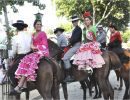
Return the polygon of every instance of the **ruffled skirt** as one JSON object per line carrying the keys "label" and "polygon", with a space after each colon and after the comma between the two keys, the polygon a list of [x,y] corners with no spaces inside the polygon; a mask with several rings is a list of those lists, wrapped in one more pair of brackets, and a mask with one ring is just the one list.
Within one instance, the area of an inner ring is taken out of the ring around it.
{"label": "ruffled skirt", "polygon": [[105,64],[105,62],[102,56],[101,57],[102,52],[100,51],[99,44],[96,42],[90,42],[92,43],[88,43],[81,45],[81,46],[77,52],[76,53],[74,57],[73,65],[74,64],[80,66],[78,67],[79,71],[81,69],[86,69],[86,67],[99,68],[103,67],[101,66]]}
{"label": "ruffled skirt", "polygon": [[27,55],[23,58],[19,64],[18,68],[15,73],[16,76],[15,77],[19,79],[20,78],[23,76],[27,77],[27,81],[35,81],[36,79],[37,74],[36,73],[36,69],[38,69],[38,66],[39,60],[44,56],[36,52],[33,53],[32,53],[28,55]]}

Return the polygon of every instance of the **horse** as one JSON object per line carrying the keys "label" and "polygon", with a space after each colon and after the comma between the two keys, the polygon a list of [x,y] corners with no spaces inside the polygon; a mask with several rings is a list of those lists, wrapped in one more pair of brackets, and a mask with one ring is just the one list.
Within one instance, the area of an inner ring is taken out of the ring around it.
{"label": "horse", "polygon": [[[47,99],[51,99],[53,97],[55,99],[59,99],[59,84],[62,83],[63,90],[64,94],[65,100],[68,100],[67,85],[67,83],[63,82],[63,81],[65,77],[63,63],[61,63],[62,66],[60,67],[58,63],[56,61],[52,60],[51,61],[52,64],[51,64],[47,62],[51,60],[42,60],[39,65],[39,68],[37,72],[37,81],[35,83],[29,82],[27,86],[28,86],[28,98],[29,96],[29,91],[34,89],[38,89],[38,90],[41,95],[45,100]],[[109,98],[113,99],[114,98],[114,94],[109,81],[108,78],[110,71],[110,69],[115,69],[120,67],[120,63],[119,59],[115,53],[111,52],[104,52],[102,55],[105,61],[105,66],[104,64],[102,68],[95,69],[95,75],[100,88],[101,89],[103,93],[104,99],[109,99]],[[72,65],[71,70],[74,77],[75,81],[85,81],[89,74],[87,71],[82,70],[78,70],[76,65]],[[53,57],[57,60],[61,59],[58,56],[62,54],[62,50],[58,47],[58,45],[53,42],[49,40],[48,42],[49,46],[49,49],[51,57]],[[86,96],[84,96],[83,99],[85,100],[86,98]],[[45,63],[48,66],[47,68],[45,65]],[[53,70],[56,68],[58,70]],[[49,75],[47,74],[49,71]],[[32,84],[34,85],[29,85]],[[45,69],[46,68],[48,69]],[[61,77],[58,77],[59,76]]]}
{"label": "horse", "polygon": [[123,66],[124,67],[122,67],[118,70],[116,71],[117,79],[120,79],[120,85],[119,90],[121,90],[123,85],[123,81],[124,79],[125,87],[125,92],[123,98],[125,100],[126,99],[130,99],[130,91],[129,93],[130,89],[130,51],[125,49],[123,51],[126,57],[128,57],[125,62],[122,62]]}
{"label": "horse", "polygon": [[[37,71],[37,77],[35,82],[27,82],[27,88],[28,86],[26,93],[26,99],[29,99],[29,92],[32,90],[37,89],[40,94],[43,98],[45,100],[49,100],[53,98],[54,100],[58,100],[60,98],[59,93],[59,88],[60,78],[62,78],[58,76],[61,76],[60,69],[61,71],[60,67],[55,60],[56,59],[54,59],[58,52],[59,54],[61,51],[62,50],[58,49],[56,51],[52,49],[54,48],[52,44],[51,46],[50,40],[48,40],[48,43],[50,43],[49,48],[50,56],[54,58],[50,58],[44,57],[41,59],[39,64],[38,65],[39,67]],[[20,99],[20,95],[18,95],[17,94],[16,99]],[[8,70],[11,71],[11,69]]]}
{"label": "horse", "polygon": [[[118,57],[114,52],[110,51],[106,51],[104,52],[103,52],[102,56],[104,59],[105,63],[102,68],[100,68],[94,69],[94,73],[95,73],[94,75],[99,86],[103,94],[104,99],[106,99],[106,100],[110,98],[110,99],[114,99],[114,92],[108,79],[109,74],[111,69],[115,69],[113,70],[120,68],[122,66],[120,61]],[[81,81],[86,81],[86,77],[87,79],[90,74],[87,74],[89,73],[83,70],[78,70],[77,68],[79,67],[75,65],[72,65],[71,70],[73,78],[74,76],[75,81],[78,81],[83,82]],[[63,86],[63,90],[65,94],[64,95],[66,99],[68,98],[67,87],[66,82]],[[64,73],[64,65],[62,60],[61,63],[61,69],[62,67],[61,73]],[[84,94],[83,99],[86,100],[86,96],[84,92]],[[55,46],[55,50],[58,50],[58,48],[55,44],[54,48]],[[61,77],[64,77],[64,74],[62,74],[63,76]],[[64,90],[65,88],[65,92]],[[60,61],[60,58],[59,59]]]}

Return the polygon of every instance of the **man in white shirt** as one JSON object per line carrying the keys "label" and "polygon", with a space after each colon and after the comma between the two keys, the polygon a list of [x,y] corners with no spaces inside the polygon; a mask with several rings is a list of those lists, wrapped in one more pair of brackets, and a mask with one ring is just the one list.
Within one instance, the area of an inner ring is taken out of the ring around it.
{"label": "man in white shirt", "polygon": [[12,38],[12,56],[14,57],[14,61],[13,59],[11,66],[10,64],[10,67],[8,71],[8,75],[10,79],[11,83],[12,81],[12,85],[14,88],[17,84],[17,80],[15,78],[15,74],[14,74],[18,66],[18,63],[19,65],[21,59],[27,54],[31,52],[31,35],[27,34],[27,32],[23,30],[25,29],[23,28],[27,28],[29,26],[23,22],[25,21],[19,20],[17,22],[12,25],[17,29],[18,33],[17,35]]}

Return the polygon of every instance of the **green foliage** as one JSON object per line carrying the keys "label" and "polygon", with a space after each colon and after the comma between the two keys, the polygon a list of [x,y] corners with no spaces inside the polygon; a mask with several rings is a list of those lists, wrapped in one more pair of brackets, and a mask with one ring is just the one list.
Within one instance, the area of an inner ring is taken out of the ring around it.
{"label": "green foliage", "polygon": [[10,5],[14,12],[17,12],[17,7],[16,9],[15,5],[23,6],[25,2],[25,1],[29,3],[32,3],[34,7],[35,6],[38,6],[40,10],[44,10],[46,6],[45,5],[45,4],[40,3],[40,0],[0,0],[0,12],[1,12],[4,5],[3,6],[3,2],[6,2],[6,5]]}
{"label": "green foliage", "polygon": [[46,30],[46,32],[47,34],[52,35],[53,34],[53,30],[49,28]]}
{"label": "green foliage", "polygon": [[[93,1],[93,0],[60,0],[54,0],[56,4],[57,15],[60,16],[65,16],[69,18],[74,14],[76,14],[80,16],[81,17],[83,12],[86,11],[86,10],[91,12],[91,16],[93,13],[93,7],[94,7],[95,7],[95,17],[96,23],[101,19],[107,6],[108,5],[108,7],[106,11],[106,13],[105,15],[109,14],[107,15],[109,16],[104,17],[104,19],[101,23],[102,25],[107,26],[110,22],[114,22],[117,26],[119,30],[125,29],[125,28],[127,25],[129,21],[129,11],[130,13],[129,3],[130,1],[126,0],[96,0]],[[94,6],[92,6],[92,1],[94,2]],[[109,6],[108,4],[110,2]],[[110,15],[109,13],[110,11]]]}
{"label": "green foliage", "polygon": [[62,23],[58,26],[61,27],[66,30],[64,31],[66,32],[71,32],[72,30],[72,23],[70,22],[65,22],[67,23]]}
{"label": "green foliage", "polygon": [[125,31],[122,36],[123,37],[123,41],[126,43],[129,39],[130,41],[130,29],[129,29]]}

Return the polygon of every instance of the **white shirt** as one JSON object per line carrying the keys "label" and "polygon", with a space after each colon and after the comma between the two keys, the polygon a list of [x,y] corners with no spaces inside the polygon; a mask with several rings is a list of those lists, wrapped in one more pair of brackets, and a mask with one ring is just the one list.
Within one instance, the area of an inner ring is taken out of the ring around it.
{"label": "white shirt", "polygon": [[25,31],[21,31],[17,33],[19,34],[15,36],[12,38],[12,52],[13,56],[16,54],[26,54],[31,51],[31,37],[32,39],[31,35],[27,34],[27,32]]}

